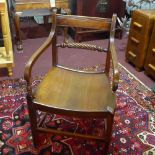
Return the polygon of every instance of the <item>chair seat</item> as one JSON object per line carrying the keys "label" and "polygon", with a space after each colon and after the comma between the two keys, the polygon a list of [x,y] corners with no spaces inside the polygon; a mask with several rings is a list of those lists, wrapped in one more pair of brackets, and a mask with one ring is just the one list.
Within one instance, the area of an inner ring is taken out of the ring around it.
{"label": "chair seat", "polygon": [[43,80],[37,88],[34,93],[34,102],[36,103],[40,103],[48,107],[60,108],[66,110],[70,110],[76,112],[80,111],[85,112],[100,112],[108,110],[108,111],[112,112],[115,107],[115,96],[113,92],[111,91],[108,80],[107,76],[103,73],[94,74],[92,73],[86,73],[67,70],[62,68],[54,67],[47,74]]}

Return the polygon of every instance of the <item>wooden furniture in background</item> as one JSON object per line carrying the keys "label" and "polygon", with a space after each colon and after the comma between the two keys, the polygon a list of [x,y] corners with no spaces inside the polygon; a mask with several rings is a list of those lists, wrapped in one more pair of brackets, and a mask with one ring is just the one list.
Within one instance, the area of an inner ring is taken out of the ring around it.
{"label": "wooden furniture in background", "polygon": [[0,0],[0,17],[1,23],[0,21],[1,26],[4,45],[3,47],[0,47],[0,68],[7,68],[9,76],[12,76],[13,72],[12,69],[14,64],[13,59],[13,53],[12,42],[10,30],[10,24],[9,20],[7,4],[6,0]]}
{"label": "wooden furniture in background", "polygon": [[0,47],[4,46],[3,43],[3,39],[2,30],[1,19],[0,22]]}
{"label": "wooden furniture in background", "polygon": [[[85,16],[100,17],[111,18],[114,12],[115,13],[116,13],[118,17],[124,17],[125,13],[125,5],[126,5],[124,1],[122,0],[107,0],[107,8],[106,12],[103,13],[98,10],[97,7],[100,2],[100,0],[70,0],[70,6],[72,13],[72,14]],[[103,31],[97,30],[89,30],[74,29],[74,37],[76,41],[80,41],[84,38],[91,37],[89,36],[94,35],[98,33],[100,34]],[[99,38],[99,35],[98,36]]]}
{"label": "wooden furniture in background", "polygon": [[126,55],[126,60],[134,64],[136,68],[137,71],[139,71],[143,69],[146,56],[150,39],[150,37],[152,33],[153,23],[155,15],[155,10],[134,10],[132,14],[132,19],[129,34],[127,46]]}
{"label": "wooden furniture in background", "polygon": [[[16,32],[16,38],[17,42],[16,42],[18,51],[23,49],[22,43],[22,40],[20,28],[20,17],[29,17],[38,16],[42,16],[46,17],[52,13],[50,11],[51,7],[50,0],[12,0],[13,11],[12,11],[14,19],[14,23]],[[55,0],[56,6],[58,8],[63,8],[63,10],[70,13],[69,4],[68,0]]]}
{"label": "wooden furniture in background", "polygon": [[145,73],[149,75],[155,79],[155,22],[154,20],[154,25],[150,40],[149,47],[147,53],[146,59],[144,67],[145,69]]}
{"label": "wooden furniture in background", "polygon": [[[28,92],[27,97],[29,113],[32,131],[33,139],[36,146],[37,142],[37,138],[38,132],[49,132],[54,133],[60,135],[64,135],[83,138],[88,139],[94,139],[103,140],[105,143],[105,152],[102,154],[107,154],[112,132],[112,128],[115,106],[116,105],[115,92],[118,86],[119,76],[118,66],[117,59],[114,42],[115,25],[116,19],[116,15],[114,15],[112,19],[107,19],[92,17],[87,17],[71,15],[56,15],[56,9],[53,9],[52,22],[52,28],[49,36],[47,39],[36,52],[34,52],[32,56],[26,64],[25,69],[24,77],[27,83],[27,90]],[[49,128],[44,128],[42,124],[46,116],[46,113],[53,113],[61,115],[66,115],[74,117],[89,118],[103,118],[105,121],[105,126],[103,130],[103,137],[95,135],[84,135],[76,132],[72,133]],[[58,47],[67,48],[85,49],[92,52],[105,52],[106,57],[105,58],[106,63],[105,71],[82,71],[69,68],[57,64],[58,60]],[[83,28],[99,29],[103,30],[110,31],[109,45],[107,50],[101,47],[96,46],[96,45],[80,43],[71,42],[67,41],[63,43],[57,43],[56,26],[74,27]],[[41,54],[43,54],[46,50],[52,43],[52,62],[53,66],[52,67],[35,90],[33,90],[32,85],[32,80],[31,73],[33,66]],[[37,110],[45,112],[44,118],[37,124],[37,118],[36,114]],[[113,66],[113,72],[112,77],[113,81],[112,86],[110,85],[109,72],[111,66]],[[109,64],[112,62],[112,65]]]}
{"label": "wooden furniture in background", "polygon": [[77,15],[92,16],[99,17],[103,16],[101,17],[111,18],[114,12],[115,13],[116,13],[118,17],[123,17],[125,12],[123,11],[125,11],[124,4],[123,0],[107,0],[107,11],[103,13],[98,11],[97,8],[97,4],[101,1],[99,0],[76,0],[76,13]]}

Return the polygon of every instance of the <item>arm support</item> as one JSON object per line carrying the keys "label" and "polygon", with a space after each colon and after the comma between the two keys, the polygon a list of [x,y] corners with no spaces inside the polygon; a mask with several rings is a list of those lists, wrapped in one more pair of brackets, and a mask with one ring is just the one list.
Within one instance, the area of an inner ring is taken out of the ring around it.
{"label": "arm support", "polygon": [[117,16],[115,15],[113,15],[112,20],[111,30],[110,37],[110,50],[112,62],[113,70],[113,78],[112,76],[113,80],[112,85],[112,90],[115,91],[116,91],[118,87],[119,77],[118,62],[116,52],[114,41],[115,31],[115,27]]}
{"label": "arm support", "polygon": [[114,38],[112,39],[111,37],[110,43],[111,41],[110,46],[111,55],[113,70],[113,78],[112,76],[113,80],[112,85],[112,90],[115,91],[116,91],[118,87],[119,77],[118,63],[117,58],[115,47],[114,42]]}
{"label": "arm support", "polygon": [[24,78],[27,82],[27,90],[29,95],[32,95],[31,80],[31,76],[32,68],[35,63],[43,52],[47,49],[52,42],[53,38],[55,34],[56,26],[56,12],[54,9],[53,13],[54,12],[52,16],[52,26],[51,31],[48,37],[44,43],[42,44],[40,48],[36,50],[26,64],[24,74]]}

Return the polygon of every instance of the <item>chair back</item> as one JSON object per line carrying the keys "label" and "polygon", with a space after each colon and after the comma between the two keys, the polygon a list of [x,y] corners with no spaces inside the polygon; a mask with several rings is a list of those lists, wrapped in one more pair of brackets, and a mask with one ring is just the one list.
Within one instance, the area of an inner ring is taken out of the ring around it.
{"label": "chair back", "polygon": [[[69,28],[73,27],[71,28],[85,29],[89,29],[100,30],[109,34],[108,49],[106,49],[100,46],[90,44],[82,43],[70,42],[65,38],[64,43],[58,44],[56,42],[57,39],[53,39],[52,47],[53,49],[53,61],[52,61],[54,66],[58,65],[58,60],[57,47],[67,48],[65,47],[72,48],[85,49],[89,51],[89,50],[91,51],[106,52],[106,61],[105,72],[107,72],[108,73],[110,69],[110,63],[111,51],[112,53],[114,49],[115,50],[114,41],[115,29],[116,21],[117,17],[115,13],[111,18],[90,17],[86,16],[68,15],[62,15],[58,14],[54,16],[52,16],[53,29],[55,29],[54,26],[61,26],[66,28],[65,30],[65,34],[67,34],[68,27]],[[114,60],[115,59],[117,61],[116,55],[115,52],[114,52],[112,56]],[[114,65],[118,64],[114,62],[113,65]]]}
{"label": "chair back", "polygon": [[[119,75],[117,57],[114,42],[116,19],[117,17],[115,13],[112,17],[113,18],[108,18],[90,17],[84,16],[68,15],[64,15],[56,14],[57,10],[56,8],[52,8],[52,17],[51,15],[52,27],[49,36],[46,40],[40,47],[32,56],[29,62],[25,68],[25,78],[29,84],[30,82],[31,84],[31,72],[33,64],[36,62],[39,57],[49,46],[52,42],[52,66],[55,67],[57,66],[63,68],[70,70],[75,70],[73,71],[81,72],[80,70],[76,70],[71,68],[65,67],[58,64],[58,47],[65,48],[70,48],[85,49],[88,51],[93,51],[104,52],[105,54],[105,67],[104,71],[93,71],[90,73],[96,73],[96,72],[100,73],[103,72],[107,74],[105,75],[109,75],[110,68],[112,65],[113,71],[112,69],[113,73],[112,80],[113,80],[112,85],[112,90],[115,91],[117,90],[119,79]],[[80,43],[72,42],[68,41],[67,37],[66,36],[63,43],[57,43],[57,34],[56,27],[61,27],[59,26],[65,27],[65,36],[67,33],[68,27],[78,28],[79,29],[84,28],[89,29],[100,30],[104,32],[109,33],[108,44],[107,49],[104,48],[100,46],[84,43]],[[87,71],[81,71],[87,73],[89,72]]]}

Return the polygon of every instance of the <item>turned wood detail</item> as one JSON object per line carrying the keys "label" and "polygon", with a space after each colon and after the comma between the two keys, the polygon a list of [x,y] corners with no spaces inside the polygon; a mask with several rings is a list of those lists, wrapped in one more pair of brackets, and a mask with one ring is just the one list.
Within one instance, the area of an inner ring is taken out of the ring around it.
{"label": "turned wood detail", "polygon": [[66,48],[66,47],[70,48],[74,48],[83,49],[96,51],[101,52],[106,52],[107,50],[99,46],[87,44],[81,43],[60,43],[62,44],[57,44],[57,47]]}

